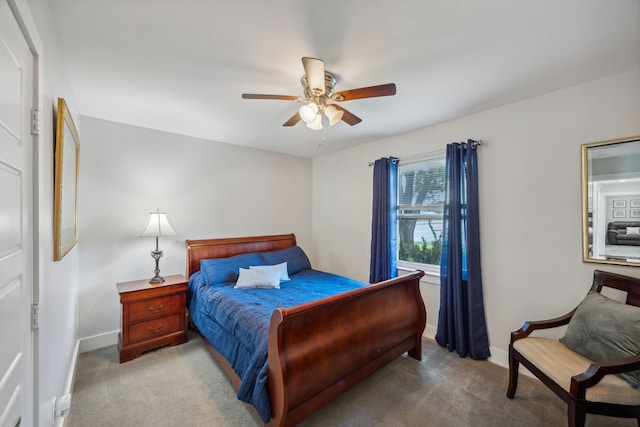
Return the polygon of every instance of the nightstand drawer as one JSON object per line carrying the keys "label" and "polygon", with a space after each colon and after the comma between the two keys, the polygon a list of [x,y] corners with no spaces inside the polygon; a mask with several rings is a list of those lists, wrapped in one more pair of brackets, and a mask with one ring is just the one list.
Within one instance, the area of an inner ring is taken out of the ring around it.
{"label": "nightstand drawer", "polygon": [[131,303],[129,306],[129,317],[128,321],[132,323],[145,320],[150,320],[165,316],[170,314],[179,313],[183,310],[181,306],[183,303],[181,295],[171,295],[165,297],[155,298],[135,303]]}
{"label": "nightstand drawer", "polygon": [[178,331],[182,331],[182,323],[181,314],[177,314],[136,324],[129,327],[129,344],[133,344],[139,342],[159,337]]}

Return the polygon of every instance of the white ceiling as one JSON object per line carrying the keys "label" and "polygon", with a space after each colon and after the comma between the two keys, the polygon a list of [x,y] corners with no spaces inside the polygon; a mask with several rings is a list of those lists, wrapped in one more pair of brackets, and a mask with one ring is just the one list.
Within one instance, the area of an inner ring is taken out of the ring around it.
{"label": "white ceiling", "polygon": [[[640,67],[640,0],[407,0],[397,1],[385,0],[48,0],[80,115],[306,157],[317,156],[624,71]],[[340,105],[364,120],[353,128],[342,121],[324,132],[309,130],[301,123],[290,129],[281,126],[301,105],[293,101],[241,99],[241,93],[301,95],[302,56],[323,58],[327,70],[337,75],[336,91],[394,82],[397,86],[397,96],[347,101]]]}

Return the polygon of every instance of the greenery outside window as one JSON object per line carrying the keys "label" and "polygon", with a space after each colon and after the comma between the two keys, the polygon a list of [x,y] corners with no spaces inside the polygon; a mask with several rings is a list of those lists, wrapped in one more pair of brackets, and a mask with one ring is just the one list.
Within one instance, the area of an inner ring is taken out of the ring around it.
{"label": "greenery outside window", "polygon": [[400,161],[398,165],[398,193],[397,220],[398,252],[397,259],[399,268],[422,269],[426,272],[439,273],[440,260],[442,249],[443,214],[445,193],[445,152],[439,152],[409,161]]}

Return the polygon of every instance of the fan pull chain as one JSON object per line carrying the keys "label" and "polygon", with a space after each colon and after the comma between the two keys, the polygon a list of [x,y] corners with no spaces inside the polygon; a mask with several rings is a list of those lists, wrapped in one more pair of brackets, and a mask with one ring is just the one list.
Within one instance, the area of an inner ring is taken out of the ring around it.
{"label": "fan pull chain", "polygon": [[321,147],[326,141],[326,117],[323,113],[322,116],[323,125],[322,127],[323,133],[323,137],[322,141],[318,143],[318,147]]}

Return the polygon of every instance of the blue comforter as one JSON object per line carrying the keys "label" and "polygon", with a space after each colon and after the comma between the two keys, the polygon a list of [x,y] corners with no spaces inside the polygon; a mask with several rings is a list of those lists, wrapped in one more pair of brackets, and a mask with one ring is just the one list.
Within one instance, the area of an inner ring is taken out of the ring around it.
{"label": "blue comforter", "polygon": [[211,286],[206,285],[200,272],[194,273],[190,278],[187,304],[193,322],[201,333],[229,362],[242,381],[237,394],[238,398],[253,405],[266,423],[272,418],[268,390],[268,335],[270,320],[273,310],[279,307],[287,308],[361,287],[366,285],[351,279],[311,269],[291,275],[291,280],[280,283],[280,289],[233,289],[234,283]]}

